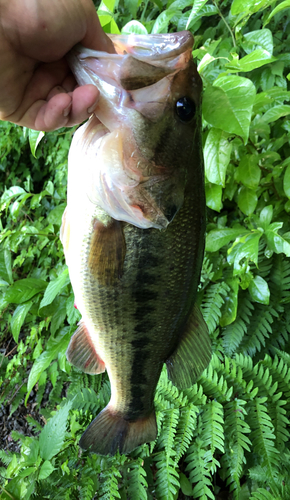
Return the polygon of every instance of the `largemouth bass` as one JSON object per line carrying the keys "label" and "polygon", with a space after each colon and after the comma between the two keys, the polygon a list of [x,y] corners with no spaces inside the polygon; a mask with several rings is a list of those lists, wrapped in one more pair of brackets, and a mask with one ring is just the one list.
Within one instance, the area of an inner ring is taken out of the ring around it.
{"label": "largemouth bass", "polygon": [[175,34],[157,35],[112,35],[116,54],[98,53],[79,46],[70,53],[69,62],[79,84],[93,83],[99,88],[101,97],[91,119],[75,133],[69,153],[68,200],[61,230],[61,237],[77,306],[82,315],[82,319],[70,342],[67,352],[68,361],[86,373],[97,374],[107,370],[111,385],[111,399],[108,405],[92,422],[81,438],[80,447],[103,455],[130,452],[140,444],[154,440],[158,436],[153,400],[162,367],[166,362],[169,377],[180,389],[190,387],[210,362],[211,350],[207,327],[195,303],[204,249],[205,217],[205,202],[201,137],[200,107],[202,84],[192,57],[193,38],[188,31]]}

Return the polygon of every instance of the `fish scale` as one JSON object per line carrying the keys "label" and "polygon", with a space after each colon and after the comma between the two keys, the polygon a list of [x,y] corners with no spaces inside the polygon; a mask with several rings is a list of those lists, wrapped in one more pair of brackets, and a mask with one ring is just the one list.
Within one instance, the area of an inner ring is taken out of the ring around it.
{"label": "fish scale", "polygon": [[[162,48],[158,69],[151,72],[147,106],[144,61],[149,68],[152,54],[143,55],[141,65],[133,44],[149,47],[148,37],[134,36],[128,38],[130,61],[124,53],[118,55],[119,37],[111,37],[118,53],[112,56],[77,48],[69,62],[80,83],[95,82],[102,95],[93,117],[75,133],[69,156],[68,203],[63,220],[61,235],[77,306],[82,314],[82,320],[68,347],[67,358],[75,366],[88,373],[97,374],[107,370],[111,385],[111,398],[109,404],[92,422],[80,440],[80,446],[100,454],[128,453],[140,444],[156,439],[157,431],[154,403],[154,395],[163,365],[166,362],[169,377],[180,389],[190,386],[208,364],[211,352],[207,328],[195,303],[203,256],[205,227],[205,201],[200,128],[200,100],[201,82],[191,58],[190,33],[153,36],[152,42],[163,47],[172,44],[172,59],[167,49],[162,68]],[[116,80],[115,87],[103,82],[104,68],[108,68]],[[185,121],[177,116],[176,102],[181,102],[185,94],[187,99],[184,105]],[[117,79],[118,71],[126,83],[125,90]],[[157,61],[154,48],[151,64]],[[123,47],[126,40],[122,34],[120,38]],[[126,77],[126,68],[130,68],[130,77]],[[145,78],[144,88],[138,88]],[[105,124],[100,126],[98,118]]]}

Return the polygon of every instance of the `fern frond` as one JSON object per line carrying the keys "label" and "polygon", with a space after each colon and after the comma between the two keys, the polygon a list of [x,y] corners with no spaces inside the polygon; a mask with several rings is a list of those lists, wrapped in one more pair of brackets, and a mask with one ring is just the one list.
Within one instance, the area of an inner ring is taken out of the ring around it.
{"label": "fern frond", "polygon": [[194,443],[190,447],[186,459],[187,464],[186,471],[189,471],[189,476],[191,484],[194,486],[193,493],[194,498],[200,498],[200,500],[215,500],[215,496],[210,488],[212,485],[210,468],[208,466],[208,460],[206,457],[206,451],[203,447],[203,439],[197,438]]}
{"label": "fern frond", "polygon": [[275,440],[274,428],[266,406],[267,398],[265,397],[261,397],[249,402],[249,415],[248,422],[252,430],[250,437],[253,444],[254,452],[261,457],[261,466],[267,468],[269,479],[274,479],[277,474],[277,470],[279,459],[279,453],[274,444]]}
{"label": "fern frond", "polygon": [[179,479],[179,475],[176,469],[174,460],[170,456],[169,458],[163,450],[156,455],[154,459],[157,468],[156,477],[156,495],[159,500],[174,500],[176,493],[180,487]]}
{"label": "fern frond", "polygon": [[174,441],[175,459],[176,464],[177,464],[188,448],[191,443],[196,424],[197,414],[199,413],[199,409],[193,404],[190,404],[186,407],[182,408],[180,412],[180,416],[178,424]]}
{"label": "fern frond", "polygon": [[[289,442],[290,434],[289,430],[290,426],[290,422],[287,417],[287,413],[284,407],[286,404],[286,400],[275,400],[269,407],[269,414],[275,430],[275,446],[279,452],[283,451],[285,447],[285,444]],[[277,395],[281,397],[281,393]]]}
{"label": "fern frond", "polygon": [[266,339],[268,339],[272,333],[272,324],[275,318],[277,318],[278,314],[275,309],[269,306],[265,306],[260,304],[256,304],[255,313],[251,319],[250,324],[248,327],[247,332],[242,341],[239,347],[239,351],[249,355],[252,357],[266,345]]}
{"label": "fern frond", "polygon": [[211,469],[212,473],[214,473],[220,465],[218,461],[214,456],[216,449],[224,453],[224,431],[223,427],[224,423],[223,414],[223,406],[219,402],[212,400],[206,404],[200,418],[198,433],[202,440],[202,447],[206,449],[205,456],[207,461]]}
{"label": "fern frond", "polygon": [[80,500],[92,500],[95,492],[95,484],[93,479],[87,476],[86,475],[86,480],[85,484],[82,485],[80,491]]}
{"label": "fern frond", "polygon": [[162,371],[155,395],[155,405],[158,410],[165,410],[172,407],[182,407],[186,406],[188,400],[187,396],[182,393],[184,392],[179,391],[177,387],[168,379],[166,368],[164,367]]}
{"label": "fern frond", "polygon": [[237,494],[240,492],[240,479],[242,476],[243,470],[243,466],[246,462],[244,450],[251,452],[250,451],[251,442],[247,435],[252,431],[245,419],[246,412],[244,408],[246,401],[236,399],[225,405],[225,445],[226,453],[222,458],[222,462],[225,468],[225,475],[227,478],[227,485],[231,485],[230,490],[235,489]]}
{"label": "fern frond", "polygon": [[290,289],[290,261],[280,254],[274,256],[274,264],[271,273],[269,283],[271,298],[275,305],[275,307],[279,312],[283,311],[283,303],[288,303],[290,299],[289,291]]}
{"label": "fern frond", "polygon": [[213,333],[219,323],[219,320],[221,316],[221,307],[225,301],[225,297],[228,293],[230,289],[226,282],[219,282],[221,283],[212,284],[207,287],[203,298],[202,307],[202,312],[204,319],[207,324],[210,334]]}
{"label": "fern frond", "polygon": [[127,500],[133,500],[137,499],[140,500],[147,500],[147,491],[148,485],[146,479],[146,473],[142,465],[142,460],[138,458],[138,463],[132,463],[128,465],[127,474],[126,478],[128,483],[127,494]]}
{"label": "fern frond", "polygon": [[100,500],[113,500],[116,498],[121,498],[118,489],[119,489],[118,484],[118,478],[122,477],[119,471],[115,467],[111,467],[103,472],[100,476],[101,486],[100,484],[99,496]]}
{"label": "fern frond", "polygon": [[248,329],[251,319],[254,308],[246,293],[244,293],[239,295],[239,302],[237,316],[235,322],[229,325],[224,328],[222,333],[223,339],[224,350],[226,355],[231,356],[237,349],[240,345]]}
{"label": "fern frond", "polygon": [[256,492],[255,492],[251,495],[250,500],[279,500],[279,498],[272,496],[272,494],[267,490],[263,488],[258,488]]}
{"label": "fern frond", "polygon": [[159,448],[165,448],[166,456],[168,457],[172,456],[173,452],[173,448],[176,431],[179,419],[179,408],[170,408],[164,412],[164,418],[162,424],[162,429],[157,443]]}
{"label": "fern frond", "polygon": [[7,466],[9,465],[13,458],[14,454],[12,452],[8,451],[0,450],[0,460]]}
{"label": "fern frond", "polygon": [[199,380],[202,385],[204,393],[208,396],[214,397],[221,401],[227,401],[231,399],[233,388],[231,387],[228,388],[227,382],[223,375],[219,376],[217,372],[213,368],[213,363],[211,362],[206,370],[202,374]]}

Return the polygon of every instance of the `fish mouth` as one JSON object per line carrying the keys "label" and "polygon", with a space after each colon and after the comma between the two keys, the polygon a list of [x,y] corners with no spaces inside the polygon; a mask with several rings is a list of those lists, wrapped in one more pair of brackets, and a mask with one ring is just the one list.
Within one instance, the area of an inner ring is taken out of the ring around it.
{"label": "fish mouth", "polygon": [[[174,218],[183,204],[185,184],[185,166],[179,166],[177,170],[168,159],[155,158],[155,153],[158,149],[158,135],[165,136],[164,110],[168,109],[168,101],[171,97],[171,85],[176,75],[186,71],[192,63],[193,38],[190,32],[185,31],[178,33],[147,35],[109,35],[117,53],[111,54],[92,50],[77,46],[69,53],[68,61],[79,84],[93,83],[100,90],[100,97],[94,112],[96,122],[101,121],[108,132],[96,141],[92,140],[94,132],[94,122],[85,129],[86,143],[83,147],[83,152],[90,161],[90,179],[87,191],[88,199],[98,205],[114,219],[124,221],[141,228],[165,229]],[[148,132],[157,123],[157,134],[150,132],[150,138]],[[158,121],[162,122],[163,129],[158,131]]]}

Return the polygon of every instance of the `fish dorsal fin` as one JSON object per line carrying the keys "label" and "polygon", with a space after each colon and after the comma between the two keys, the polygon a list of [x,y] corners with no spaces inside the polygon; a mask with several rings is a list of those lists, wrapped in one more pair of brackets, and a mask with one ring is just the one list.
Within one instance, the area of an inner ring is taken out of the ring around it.
{"label": "fish dorsal fin", "polygon": [[169,379],[180,389],[184,389],[191,386],[201,374],[207,366],[211,358],[211,345],[207,326],[197,305],[194,305],[193,311],[189,318],[180,341],[176,349],[166,362],[167,370]]}
{"label": "fish dorsal fin", "polygon": [[82,371],[89,374],[97,374],[101,373],[105,371],[105,365],[104,363],[97,353],[90,337],[87,329],[83,321],[81,321],[76,331],[73,335],[70,341],[68,348],[66,352],[67,360],[73,365]]}

